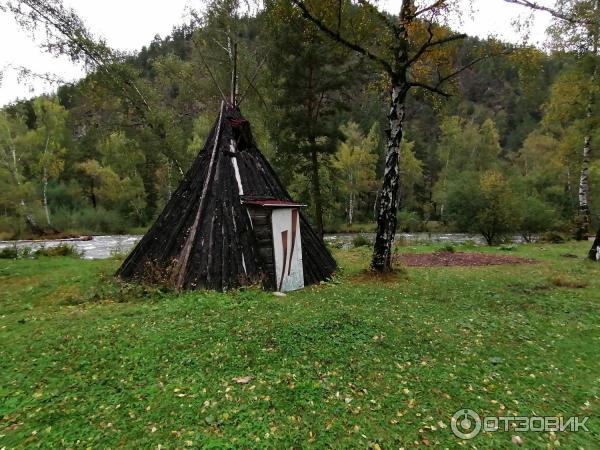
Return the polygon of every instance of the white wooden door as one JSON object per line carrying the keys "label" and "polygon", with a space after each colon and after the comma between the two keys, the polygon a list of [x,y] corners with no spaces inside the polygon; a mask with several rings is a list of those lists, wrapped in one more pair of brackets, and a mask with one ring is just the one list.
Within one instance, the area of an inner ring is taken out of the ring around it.
{"label": "white wooden door", "polygon": [[272,210],[272,225],[277,291],[285,292],[300,289],[304,287],[301,239],[299,213],[297,208],[277,208]]}

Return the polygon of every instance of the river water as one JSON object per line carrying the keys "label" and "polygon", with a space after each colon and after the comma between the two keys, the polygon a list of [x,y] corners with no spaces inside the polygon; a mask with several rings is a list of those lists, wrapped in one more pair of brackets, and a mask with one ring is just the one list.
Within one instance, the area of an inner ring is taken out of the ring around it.
{"label": "river water", "polygon": [[[52,247],[64,243],[71,245],[83,253],[83,259],[101,259],[108,258],[117,254],[127,254],[142,237],[138,235],[106,235],[104,236],[93,236],[93,240],[85,241],[72,240],[64,241],[51,240],[43,241],[0,241],[0,249],[15,246],[22,248],[30,247],[34,250],[44,247]],[[478,235],[455,233],[403,233],[396,236],[396,240],[404,240],[410,242],[455,243],[473,242],[477,244],[484,244],[482,237]],[[348,248],[352,246],[352,241],[358,234],[334,234],[325,236],[324,240],[337,247]],[[374,240],[374,234],[365,233],[361,234],[370,240]],[[521,241],[516,236],[513,241]]]}

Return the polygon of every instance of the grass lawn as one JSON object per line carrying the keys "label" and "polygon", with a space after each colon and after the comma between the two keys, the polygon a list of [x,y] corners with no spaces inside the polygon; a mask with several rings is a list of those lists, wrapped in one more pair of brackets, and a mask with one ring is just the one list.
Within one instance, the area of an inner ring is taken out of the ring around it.
{"label": "grass lawn", "polygon": [[[359,274],[368,262],[369,248],[334,253],[343,270],[335,281],[280,297],[253,288],[224,294],[197,292],[182,294],[115,284],[111,277],[119,260],[86,261],[65,257],[0,262],[0,449],[21,448],[306,448],[419,448],[432,447],[494,449],[517,447],[510,439],[518,434],[524,448],[600,449],[600,264],[563,256],[568,253],[586,255],[588,243],[520,246],[508,252],[497,249],[478,249],[540,260],[539,264],[483,267],[409,268],[406,275],[377,282]],[[464,442],[450,432],[450,417],[460,408],[469,408],[482,415],[590,416],[587,432],[571,433],[500,432],[483,434]],[[435,250],[436,246],[414,246],[401,250],[423,252]]]}

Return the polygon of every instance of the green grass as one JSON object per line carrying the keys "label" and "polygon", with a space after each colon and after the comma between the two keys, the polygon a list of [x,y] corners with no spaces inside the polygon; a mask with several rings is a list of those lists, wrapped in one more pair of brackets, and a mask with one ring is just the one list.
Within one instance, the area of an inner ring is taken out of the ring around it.
{"label": "green grass", "polygon": [[[118,284],[110,278],[119,260],[89,261],[66,257],[0,261],[0,448],[185,448],[375,448],[458,447],[496,449],[512,447],[511,435],[519,434],[525,448],[587,448],[600,448],[600,264],[560,256],[567,253],[586,255],[587,243],[515,246],[510,255],[540,259],[540,264],[475,268],[418,268],[383,283],[360,275],[368,261],[368,247],[335,253],[343,268],[336,281],[279,297],[252,288],[224,294],[200,292],[181,294]],[[489,433],[463,443],[450,432],[450,417],[459,408],[470,408],[482,415],[589,415],[589,433]],[[438,250],[439,245],[404,247],[402,251],[420,252]],[[252,377],[246,385],[235,382],[234,377]],[[477,248],[482,251],[507,254],[498,248]]]}

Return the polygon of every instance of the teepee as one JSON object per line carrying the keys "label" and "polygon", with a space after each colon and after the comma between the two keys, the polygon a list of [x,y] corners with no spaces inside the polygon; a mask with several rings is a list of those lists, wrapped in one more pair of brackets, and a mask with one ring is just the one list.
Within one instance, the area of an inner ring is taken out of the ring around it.
{"label": "teepee", "polygon": [[268,290],[290,291],[328,279],[336,268],[336,264],[320,237],[312,229],[302,212],[303,205],[293,201],[254,142],[249,123],[241,114],[237,106],[222,102],[219,114],[206,143],[177,189],[154,224],[129,255],[117,272],[118,277],[146,282],[166,284],[181,289],[204,289],[225,290],[245,285],[260,283]]}

